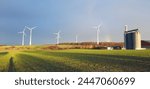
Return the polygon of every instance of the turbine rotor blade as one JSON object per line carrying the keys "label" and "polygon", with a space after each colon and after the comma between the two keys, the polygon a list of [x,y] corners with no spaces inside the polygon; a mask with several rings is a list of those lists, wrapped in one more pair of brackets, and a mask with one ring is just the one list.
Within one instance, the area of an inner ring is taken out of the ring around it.
{"label": "turbine rotor blade", "polygon": [[58,33],[53,33],[54,35],[58,35]]}
{"label": "turbine rotor blade", "polygon": [[24,32],[19,32],[17,33],[22,34]]}
{"label": "turbine rotor blade", "polygon": [[24,27],[27,28],[29,31],[30,28],[26,26]]}
{"label": "turbine rotor blade", "polygon": [[95,26],[93,27],[91,27],[97,29],[97,27]]}
{"label": "turbine rotor blade", "polygon": [[32,30],[38,27],[36,26],[31,28]]}

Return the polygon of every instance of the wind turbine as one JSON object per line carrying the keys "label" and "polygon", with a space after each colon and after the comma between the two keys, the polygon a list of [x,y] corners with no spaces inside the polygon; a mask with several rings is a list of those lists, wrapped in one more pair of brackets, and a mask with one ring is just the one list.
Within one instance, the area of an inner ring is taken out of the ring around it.
{"label": "wind turbine", "polygon": [[78,35],[76,35],[76,37],[75,42],[78,43]]}
{"label": "wind turbine", "polygon": [[26,31],[25,27],[22,32],[17,32],[20,34],[22,34],[22,46],[24,46],[25,40],[25,29]]}
{"label": "wind turbine", "polygon": [[26,26],[25,26],[30,32],[30,39],[29,43],[30,47],[32,44],[32,33],[33,29],[37,28],[38,27],[34,27],[30,28]]}
{"label": "wind turbine", "polygon": [[59,44],[60,39],[60,35],[61,31],[58,32],[53,34],[57,35],[56,36],[57,44]]}
{"label": "wind turbine", "polygon": [[99,38],[100,29],[101,25],[100,25],[93,27],[97,29],[97,43],[98,45],[100,41]]}

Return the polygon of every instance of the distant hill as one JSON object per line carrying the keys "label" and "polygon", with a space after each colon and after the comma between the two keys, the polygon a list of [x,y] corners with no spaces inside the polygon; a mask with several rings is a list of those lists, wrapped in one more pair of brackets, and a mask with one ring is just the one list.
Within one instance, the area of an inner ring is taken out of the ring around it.
{"label": "distant hill", "polygon": [[5,45],[1,45],[0,43],[0,46],[7,46]]}
{"label": "distant hill", "polygon": [[99,46],[98,44],[97,46],[96,42],[82,42],[80,43],[60,43],[59,45],[53,44],[42,45],[38,45],[28,46],[29,45],[25,46],[13,46],[0,45],[1,46],[0,49],[1,50],[30,50],[37,49],[35,50],[39,49],[40,51],[40,49],[45,50],[55,50],[70,49],[107,49],[107,47],[113,47],[117,46],[118,48],[118,45],[121,49],[123,46],[123,42],[100,42]]}
{"label": "distant hill", "polygon": [[96,43],[97,42],[83,42],[79,43],[60,43],[60,45],[90,45],[104,47],[117,46],[123,47],[124,43],[123,45],[123,42],[100,42],[98,46]]}

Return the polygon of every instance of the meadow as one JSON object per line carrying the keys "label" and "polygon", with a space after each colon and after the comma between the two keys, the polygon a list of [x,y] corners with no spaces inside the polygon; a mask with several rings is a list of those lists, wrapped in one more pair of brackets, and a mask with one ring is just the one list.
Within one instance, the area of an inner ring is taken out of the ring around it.
{"label": "meadow", "polygon": [[38,47],[35,49],[23,49],[19,50],[13,49],[9,49],[0,52],[0,71],[3,72],[150,72],[150,50],[108,50],[88,49],[69,49],[53,50],[49,50],[37,49]]}

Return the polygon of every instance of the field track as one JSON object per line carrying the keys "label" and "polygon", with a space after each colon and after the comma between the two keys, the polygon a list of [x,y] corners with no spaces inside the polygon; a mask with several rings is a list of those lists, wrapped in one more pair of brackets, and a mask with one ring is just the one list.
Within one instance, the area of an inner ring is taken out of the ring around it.
{"label": "field track", "polygon": [[150,50],[138,50],[140,51],[130,50],[127,51],[123,50],[113,50],[111,51],[103,50],[75,49],[72,49],[68,50],[51,50],[47,51],[43,50],[17,51],[0,52],[0,71],[9,72],[75,72],[121,72],[119,71],[128,72],[138,72],[143,71],[149,72],[150,70]]}

